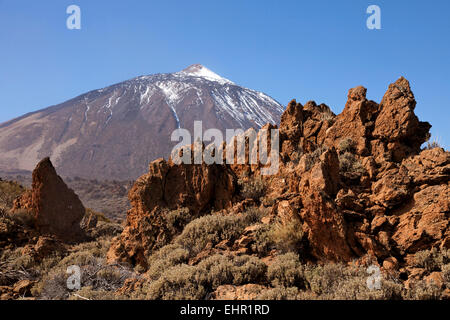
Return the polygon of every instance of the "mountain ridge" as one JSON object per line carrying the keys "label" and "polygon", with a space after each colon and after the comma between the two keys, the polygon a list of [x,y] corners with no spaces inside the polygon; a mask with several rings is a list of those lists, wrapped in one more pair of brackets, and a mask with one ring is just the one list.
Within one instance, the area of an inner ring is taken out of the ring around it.
{"label": "mountain ridge", "polygon": [[162,73],[137,77],[102,88],[90,91],[59,104],[38,110],[0,124],[0,170],[31,170],[42,157],[50,156],[58,169],[65,176],[73,176],[115,179],[128,179],[137,177],[145,171],[149,162],[160,157],[167,157],[175,144],[170,139],[171,133],[178,128],[184,128],[193,132],[193,122],[202,120],[204,129],[215,128],[221,130],[259,128],[268,123],[277,124],[284,109],[278,102],[264,93],[239,86],[231,81],[220,76],[201,65],[197,64],[175,73]]}

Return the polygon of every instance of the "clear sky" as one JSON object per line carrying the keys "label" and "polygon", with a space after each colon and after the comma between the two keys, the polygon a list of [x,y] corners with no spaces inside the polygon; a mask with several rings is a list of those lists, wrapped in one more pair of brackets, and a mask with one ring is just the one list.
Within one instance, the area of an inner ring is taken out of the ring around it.
{"label": "clear sky", "polygon": [[[293,98],[302,103],[311,100],[328,104],[338,114],[345,104],[348,89],[358,85],[368,87],[368,98],[379,102],[390,83],[402,75],[410,80],[417,102],[416,112],[421,120],[428,121],[433,125],[432,133],[444,147],[450,147],[450,1],[364,0],[323,1],[203,0],[155,1],[57,0],[0,0],[0,122],[67,100],[85,92],[103,87],[141,75],[179,71],[191,64],[200,63],[217,73],[241,85],[267,93],[284,105]],[[66,7],[76,3],[81,9],[81,30],[67,30],[66,25]],[[366,27],[367,7],[374,4],[381,8],[381,30],[370,30]]]}

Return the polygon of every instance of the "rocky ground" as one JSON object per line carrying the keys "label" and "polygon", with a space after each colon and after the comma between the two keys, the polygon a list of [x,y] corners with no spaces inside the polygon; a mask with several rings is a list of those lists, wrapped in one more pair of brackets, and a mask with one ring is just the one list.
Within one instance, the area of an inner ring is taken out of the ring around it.
{"label": "rocky ground", "polygon": [[[2,299],[30,298],[35,299],[450,299],[450,247],[449,210],[450,153],[435,145],[420,149],[429,138],[430,124],[419,121],[414,112],[416,103],[408,81],[402,78],[390,85],[380,104],[366,99],[366,88],[351,88],[344,111],[336,117],[326,105],[307,102],[304,106],[293,100],[287,107],[280,122],[280,171],[274,176],[260,176],[261,167],[253,165],[175,165],[172,161],[158,160],[151,163],[147,174],[136,180],[128,195],[131,207],[122,225],[110,221],[100,213],[84,208],[77,196],[59,177],[48,159],[42,160],[34,170],[32,188],[26,191],[16,184],[4,181],[0,183],[3,196],[0,223],[0,295]],[[67,289],[67,266],[80,265],[82,272],[82,288],[75,291]]]}

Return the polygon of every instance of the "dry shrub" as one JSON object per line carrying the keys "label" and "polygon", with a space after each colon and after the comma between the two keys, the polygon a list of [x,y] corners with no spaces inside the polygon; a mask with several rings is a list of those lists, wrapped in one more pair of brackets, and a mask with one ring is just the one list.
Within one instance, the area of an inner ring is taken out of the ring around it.
{"label": "dry shrub", "polygon": [[[110,292],[110,294],[122,287],[126,279],[138,277],[131,268],[121,265],[107,265],[103,259],[91,257],[89,260],[83,253],[73,260],[64,260],[49,272],[33,289],[33,294],[42,299],[53,300],[68,299],[70,295],[85,290],[91,291],[91,296],[87,297],[91,299],[95,296],[103,298],[101,294],[105,292]],[[73,291],[67,288],[67,279],[71,274],[67,272],[67,268],[72,261],[86,262],[84,265],[73,263],[80,267],[81,275],[81,290]]]}
{"label": "dry shrub", "polygon": [[265,181],[259,176],[257,177],[253,176],[253,177],[246,179],[239,179],[238,184],[240,187],[242,196],[247,199],[249,198],[252,199],[258,200],[265,195],[267,189],[267,185]]}
{"label": "dry shrub", "polygon": [[82,287],[79,291],[69,293],[69,294],[68,300],[123,300],[129,298],[111,291],[101,290],[97,290],[92,287],[92,286]]}
{"label": "dry shrub", "polygon": [[204,216],[194,220],[187,225],[181,234],[176,239],[176,243],[182,246],[190,251],[191,255],[194,255],[201,251],[208,243],[212,243],[214,245],[225,239],[232,241],[236,239],[242,232],[244,228],[260,220],[262,214],[261,210],[251,209],[241,214],[227,216],[216,214]]}
{"label": "dry shrub", "polygon": [[305,281],[304,273],[304,269],[301,263],[300,263],[298,255],[292,253],[288,253],[277,257],[276,261],[271,264],[268,268],[267,275],[268,281],[275,287],[304,287]]}
{"label": "dry shrub", "polygon": [[207,292],[204,286],[199,282],[197,268],[193,266],[183,264],[181,265],[175,266],[169,269],[157,280],[143,286],[143,289],[146,293],[146,298],[153,300],[199,300],[204,298]]}
{"label": "dry shrub", "polygon": [[26,190],[26,189],[19,184],[19,183],[11,181],[4,181],[0,179],[0,208],[2,208],[6,210],[11,208],[15,199],[23,194]]}
{"label": "dry shrub", "polygon": [[96,216],[99,222],[100,221],[107,222],[111,222],[111,220],[109,219],[101,212],[96,211],[90,208],[86,208],[85,211],[85,215],[88,216],[92,214]]}
{"label": "dry shrub", "polygon": [[178,233],[183,230],[183,229],[191,220],[192,215],[190,213],[188,208],[183,208],[179,209],[170,211],[165,214],[165,220],[167,225],[171,232]]}
{"label": "dry shrub", "polygon": [[214,289],[221,285],[227,284],[240,285],[251,283],[259,283],[265,281],[265,277],[267,266],[261,261],[255,257],[244,255],[245,256],[232,257],[220,255],[214,255],[202,261],[198,264],[198,271],[201,276],[199,277],[206,288],[213,290]]}
{"label": "dry shrub", "polygon": [[144,296],[148,299],[179,300],[185,300],[204,299],[208,293],[216,289],[218,286],[226,284],[241,285],[249,283],[255,283],[264,282],[267,268],[265,264],[255,257],[245,256],[234,257],[232,256],[214,255],[205,259],[195,266],[190,266],[184,263],[176,265],[166,269],[164,273],[159,273],[159,278],[152,281],[147,281],[142,287],[134,296]]}
{"label": "dry shrub", "polygon": [[163,247],[151,255],[148,260],[148,267],[147,276],[151,279],[157,279],[167,270],[172,267],[183,263],[187,263],[189,256],[189,251],[181,246],[177,244],[172,244]]}
{"label": "dry shrub", "polygon": [[104,258],[110,246],[111,238],[100,238],[94,241],[79,244],[72,247],[70,252],[64,257],[56,257],[49,261],[44,260],[40,265],[41,269],[40,271],[41,279],[35,286],[32,291],[33,295],[42,299],[50,300],[57,299],[74,299],[73,294],[78,292],[67,289],[67,280],[70,275],[67,271],[68,267],[74,265],[79,266],[81,270],[81,289],[83,292],[82,297],[87,290],[92,292],[87,298],[92,299],[97,296],[102,299],[108,296],[101,293],[110,292],[110,294],[122,286],[126,279],[137,277],[134,271],[130,267],[118,264],[114,265],[107,265]]}
{"label": "dry shrub", "polygon": [[403,286],[399,282],[394,279],[381,279],[381,288],[378,290],[370,290],[367,285],[367,280],[369,276],[366,269],[361,267],[360,268],[331,263],[326,265],[309,266],[304,273],[308,287],[317,297],[317,299],[336,300],[390,300],[401,299]]}
{"label": "dry shrub", "polygon": [[257,298],[259,300],[297,300],[299,297],[299,292],[298,288],[294,287],[277,287],[273,288],[269,288],[262,291]]}
{"label": "dry shrub", "polygon": [[365,174],[366,172],[365,168],[362,165],[361,161],[353,154],[349,152],[345,152],[345,153],[339,155],[339,162],[341,175],[342,174],[346,176],[351,175],[360,176]]}
{"label": "dry shrub", "polygon": [[321,121],[325,121],[327,122],[329,126],[331,126],[333,125],[335,121],[335,117],[334,113],[330,110],[326,110],[320,114],[320,119]]}
{"label": "dry shrub", "polygon": [[448,289],[450,289],[450,263],[443,265],[441,268],[443,279],[445,284]]}
{"label": "dry shrub", "polygon": [[254,238],[255,236],[255,241],[251,246],[252,251],[258,253],[258,255],[262,256],[266,256],[270,251],[276,248],[276,245],[273,240],[271,236],[272,229],[273,227],[272,225],[264,224],[260,224],[258,229],[257,229]]}
{"label": "dry shrub", "polygon": [[16,211],[7,213],[10,219],[11,219],[16,223],[27,228],[32,228],[35,224],[35,219],[32,214],[28,211],[24,209],[21,209]]}
{"label": "dry shrub", "polygon": [[424,280],[419,280],[421,281],[416,281],[410,284],[410,288],[404,295],[404,299],[409,300],[437,300],[441,299],[442,295],[442,289],[437,285],[433,283],[429,283]]}
{"label": "dry shrub", "polygon": [[306,171],[309,171],[314,165],[315,164],[319,162],[320,157],[328,148],[325,146],[319,146],[319,147],[314,150],[314,151],[310,153],[304,154],[305,160],[305,167]]}
{"label": "dry shrub", "polygon": [[436,148],[442,148],[442,147],[441,143],[440,143],[438,138],[434,137],[432,140],[428,140],[426,143],[425,148],[424,146],[423,150],[428,150]]}
{"label": "dry shrub", "polygon": [[89,230],[89,234],[94,238],[111,238],[117,236],[122,233],[123,229],[123,227],[121,224],[113,222],[108,222],[98,221],[97,226],[94,228]]}
{"label": "dry shrub", "polygon": [[414,258],[414,266],[425,269],[426,271],[430,273],[434,271],[440,271],[443,266],[450,263],[450,249],[445,249],[439,250],[435,248],[431,248],[433,249],[427,250],[419,251],[415,253]]}
{"label": "dry shrub", "polygon": [[291,251],[296,252],[301,251],[304,247],[305,240],[306,240],[302,225],[298,220],[295,219],[287,223],[278,223],[274,224],[270,231],[268,235],[272,242],[275,244],[276,248],[283,252],[289,252]]}
{"label": "dry shrub", "polygon": [[340,153],[351,152],[349,153],[354,153],[355,151],[356,143],[350,138],[344,138],[339,142],[338,149]]}

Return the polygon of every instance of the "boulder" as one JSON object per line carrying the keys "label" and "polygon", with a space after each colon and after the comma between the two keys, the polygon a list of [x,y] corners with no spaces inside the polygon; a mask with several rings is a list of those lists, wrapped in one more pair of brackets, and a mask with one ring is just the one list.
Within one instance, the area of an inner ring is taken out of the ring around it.
{"label": "boulder", "polygon": [[77,241],[82,238],[83,233],[80,227],[80,223],[85,213],[85,209],[79,198],[72,189],[68,188],[60,176],[58,176],[49,158],[46,158],[38,163],[32,174],[32,189],[16,201],[13,212],[21,209],[25,209],[32,215],[36,229],[40,234],[47,235],[53,235],[65,241]]}

